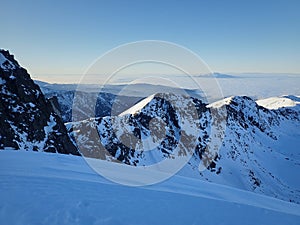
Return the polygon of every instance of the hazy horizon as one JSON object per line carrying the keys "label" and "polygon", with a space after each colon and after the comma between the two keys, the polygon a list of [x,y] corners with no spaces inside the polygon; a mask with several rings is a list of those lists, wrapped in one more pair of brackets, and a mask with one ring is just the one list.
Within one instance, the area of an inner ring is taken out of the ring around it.
{"label": "hazy horizon", "polygon": [[[80,78],[85,75],[83,74],[31,74],[31,77],[35,80],[55,84],[53,83],[62,84],[77,84],[80,80]],[[283,75],[292,76],[300,76],[300,73],[279,73],[273,72],[275,73],[269,72],[271,73],[251,72],[244,72],[240,73],[236,72],[212,72],[215,74],[233,75],[234,76],[259,75],[264,76],[262,75],[272,76],[270,75],[279,76]],[[183,75],[177,74],[173,74],[169,76],[181,76]],[[95,84],[91,82],[87,84]],[[96,73],[95,76],[99,76]],[[153,76],[150,73],[149,76]],[[61,76],[63,76],[63,79],[61,79]],[[73,81],[75,80],[74,79],[79,81]]]}
{"label": "hazy horizon", "polygon": [[[236,73],[300,73],[300,44],[300,26],[299,1],[253,1],[249,2],[229,1],[224,2],[206,1],[188,1],[182,2],[162,1],[132,1],[128,2],[120,1],[99,1],[79,2],[59,1],[23,2],[11,0],[2,2],[1,6],[0,25],[6,29],[0,36],[1,48],[8,49],[29,72],[37,80],[41,74],[83,74],[92,63],[103,54],[121,45],[143,40],[161,40],[174,43],[189,49],[195,53],[214,71],[225,73],[229,71]],[[11,9],[14,9],[14,17],[11,19]],[[59,79],[55,82],[62,82],[64,79]]]}

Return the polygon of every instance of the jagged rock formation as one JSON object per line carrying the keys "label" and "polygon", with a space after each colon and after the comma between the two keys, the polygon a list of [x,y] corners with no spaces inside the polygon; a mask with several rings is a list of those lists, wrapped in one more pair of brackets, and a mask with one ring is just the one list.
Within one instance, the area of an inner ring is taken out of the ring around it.
{"label": "jagged rock formation", "polygon": [[[196,149],[197,154],[202,157],[206,147],[205,143],[208,141],[208,124],[209,110],[200,100],[186,96],[180,96],[172,94],[155,94],[143,100],[118,116],[94,118],[78,122],[70,123],[67,126],[72,137],[80,146],[80,149],[84,156],[123,162],[129,165],[148,165],[152,163],[156,160],[162,160],[166,157],[173,157],[182,154],[186,155],[188,151]],[[176,154],[175,151],[179,144],[180,149]],[[188,115],[190,110],[195,115]],[[184,130],[182,126],[186,126],[189,128]],[[196,129],[200,126],[202,131]],[[193,146],[193,148],[188,147],[187,145]],[[181,113],[177,113],[179,109]],[[97,126],[97,130],[93,129]]]}
{"label": "jagged rock formation", "polygon": [[26,70],[19,65],[19,64],[9,52],[4,50],[0,50],[0,128],[0,149],[18,149],[51,152],[79,155],[77,149],[70,140],[63,122],[59,116],[55,112],[50,102],[46,100],[38,85],[35,84]]}

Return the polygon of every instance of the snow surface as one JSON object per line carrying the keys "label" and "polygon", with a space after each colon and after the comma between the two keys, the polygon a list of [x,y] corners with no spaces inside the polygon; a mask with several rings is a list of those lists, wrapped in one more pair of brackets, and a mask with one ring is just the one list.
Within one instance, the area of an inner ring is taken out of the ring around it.
{"label": "snow surface", "polygon": [[0,65],[2,66],[3,63],[7,60],[5,56],[1,53],[0,54]]}
{"label": "snow surface", "polygon": [[230,103],[233,98],[233,96],[231,97],[225,98],[221,100],[214,102],[208,105],[209,108],[219,108],[223,106],[223,105],[227,105],[230,104]]}
{"label": "snow surface", "polygon": [[128,114],[134,114],[142,109],[153,99],[155,95],[153,94],[146,98],[141,101],[133,106],[127,110],[121,113],[119,116],[122,116]]}
{"label": "snow surface", "polygon": [[300,103],[299,101],[295,101],[287,97],[283,96],[284,97],[273,97],[265,99],[261,99],[257,101],[256,100],[257,104],[269,109],[277,109],[285,107],[293,107],[297,105],[300,105]]}
{"label": "snow surface", "polygon": [[5,80],[0,77],[0,85],[3,85],[7,82]]}
{"label": "snow surface", "polygon": [[[8,151],[0,151],[0,220],[2,224],[112,224],[117,225],[128,224],[132,225],[137,224],[193,224],[216,225],[267,224],[286,225],[299,224],[300,218],[300,205],[232,188],[227,186],[219,185],[176,175],[167,181],[159,184],[145,187],[128,187],[115,184],[98,175],[88,167],[83,158],[69,155],[54,154],[6,150]],[[118,176],[118,169],[124,169],[123,165],[119,164],[114,170],[116,176]],[[103,163],[103,169],[110,169],[109,162],[99,161]]]}

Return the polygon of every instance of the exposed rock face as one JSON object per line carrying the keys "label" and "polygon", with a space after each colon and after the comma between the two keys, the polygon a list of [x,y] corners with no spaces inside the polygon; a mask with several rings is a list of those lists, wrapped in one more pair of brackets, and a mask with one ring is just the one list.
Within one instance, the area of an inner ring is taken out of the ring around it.
{"label": "exposed rock face", "polygon": [[25,69],[21,67],[11,54],[8,51],[0,50],[0,128],[0,149],[19,149],[61,153],[79,155],[77,149],[69,138],[64,124],[59,116],[55,112],[50,102],[46,100],[38,85],[35,84]]}
{"label": "exposed rock face", "polygon": [[[118,116],[110,116],[99,118],[93,118],[78,122],[69,123],[67,126],[72,137],[76,139],[77,144],[80,145],[80,149],[84,156],[110,160],[115,160],[130,165],[148,165],[166,158],[175,157],[181,155],[187,155],[188,151],[192,151],[197,148],[196,152],[200,157],[204,154],[208,137],[209,127],[207,122],[209,114],[209,110],[200,100],[186,96],[179,96],[172,94],[166,94],[160,93],[148,97]],[[194,115],[187,115],[193,110]],[[183,129],[182,125],[188,127],[188,129]],[[196,129],[201,127],[201,131]],[[191,149],[188,145],[193,146]]]}

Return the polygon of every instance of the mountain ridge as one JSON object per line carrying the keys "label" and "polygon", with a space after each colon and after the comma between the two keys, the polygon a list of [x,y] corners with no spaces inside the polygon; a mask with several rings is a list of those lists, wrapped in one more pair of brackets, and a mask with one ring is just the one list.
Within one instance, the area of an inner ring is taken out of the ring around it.
{"label": "mountain ridge", "polygon": [[0,116],[0,124],[1,128],[0,135],[0,149],[10,148],[13,149],[24,149],[36,151],[57,152],[67,154],[79,155],[79,153],[69,138],[63,122],[60,117],[56,114],[49,101],[45,98],[38,85],[35,84],[26,70],[19,65],[19,64],[9,52],[1,49],[0,52],[1,63],[0,74]]}

